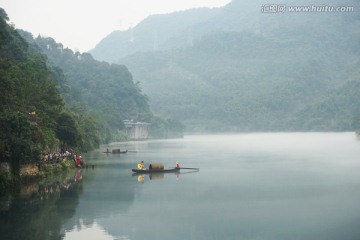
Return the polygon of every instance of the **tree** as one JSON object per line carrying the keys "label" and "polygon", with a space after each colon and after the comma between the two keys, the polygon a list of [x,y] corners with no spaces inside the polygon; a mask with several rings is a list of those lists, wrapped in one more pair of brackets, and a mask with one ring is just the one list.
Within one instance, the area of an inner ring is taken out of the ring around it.
{"label": "tree", "polygon": [[10,162],[13,175],[18,176],[20,168],[21,163],[34,161],[39,159],[41,151],[41,131],[37,125],[33,125],[29,123],[28,117],[24,114],[19,112],[3,115],[1,115],[0,120],[1,131],[0,132],[0,162],[7,161],[5,162]]}
{"label": "tree", "polygon": [[80,134],[79,133],[78,126],[72,114],[64,111],[65,112],[60,113],[57,119],[57,121],[56,134],[61,143],[61,150],[64,151],[66,147],[67,148],[73,148],[81,145],[82,139]]}

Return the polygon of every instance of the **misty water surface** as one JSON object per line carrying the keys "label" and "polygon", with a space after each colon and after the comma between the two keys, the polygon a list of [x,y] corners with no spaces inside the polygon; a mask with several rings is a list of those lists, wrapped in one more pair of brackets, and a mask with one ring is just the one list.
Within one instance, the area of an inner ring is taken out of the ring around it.
{"label": "misty water surface", "polygon": [[[75,239],[79,237],[90,237],[98,234],[101,239],[359,239],[360,209],[359,203],[360,197],[360,144],[353,133],[282,133],[280,134],[249,134],[235,135],[191,136],[178,140],[164,140],[126,144],[126,148],[137,152],[119,156],[105,156],[100,153],[93,153],[89,158],[96,164],[100,166],[94,181],[85,189],[76,212],[71,221],[64,225],[65,239]],[[159,179],[152,180],[146,175],[143,183],[138,182],[136,177],[131,176],[130,169],[141,160],[150,163],[159,162],[171,167],[178,161],[185,167],[200,167],[200,172],[176,175],[168,173]]]}
{"label": "misty water surface", "polygon": [[[87,170],[77,194],[61,196],[62,202],[69,202],[72,197],[77,199],[71,205],[73,209],[69,216],[69,211],[61,210],[59,214],[68,214],[54,234],[63,239],[189,239],[270,239],[274,240],[289,239],[324,239],[360,240],[360,144],[354,133],[258,133],[256,134],[189,136],[182,139],[113,144],[109,148],[126,148],[137,152],[129,152],[125,155],[107,155],[98,150],[84,156],[89,164],[94,164],[96,168]],[[163,163],[169,167],[174,166],[177,161],[184,167],[200,167],[200,172],[181,171],[181,175],[169,174],[156,176],[133,177],[131,171],[141,159],[146,163]],[[22,225],[13,227],[21,232]]]}

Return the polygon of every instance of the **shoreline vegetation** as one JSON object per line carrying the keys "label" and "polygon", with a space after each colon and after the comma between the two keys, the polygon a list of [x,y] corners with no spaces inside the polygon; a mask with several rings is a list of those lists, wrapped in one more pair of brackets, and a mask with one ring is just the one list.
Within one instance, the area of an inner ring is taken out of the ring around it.
{"label": "shoreline vegetation", "polygon": [[[70,154],[66,156],[55,154],[46,154],[42,160],[37,163],[30,163],[24,164],[20,166],[19,174],[17,175],[12,174],[12,170],[10,164],[6,163],[2,163],[0,167],[0,195],[4,194],[13,188],[17,189],[16,188],[24,183],[28,181],[33,181],[46,179],[60,174],[65,172],[69,170],[73,170],[79,168],[76,159],[76,155]],[[81,158],[79,162],[81,168],[85,166],[85,163]]]}

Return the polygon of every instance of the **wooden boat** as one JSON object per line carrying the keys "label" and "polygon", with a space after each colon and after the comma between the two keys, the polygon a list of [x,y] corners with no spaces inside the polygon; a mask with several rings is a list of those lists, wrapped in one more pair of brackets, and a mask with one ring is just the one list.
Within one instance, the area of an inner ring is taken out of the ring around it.
{"label": "wooden boat", "polygon": [[124,150],[122,151],[119,149],[115,149],[111,151],[106,151],[102,152],[105,153],[110,154],[108,153],[117,154],[124,154],[128,152],[128,150]]}
{"label": "wooden boat", "polygon": [[112,152],[114,154],[127,153],[127,150],[120,151],[122,150],[118,149],[113,149]]}
{"label": "wooden boat", "polygon": [[166,173],[179,172],[180,170],[180,168],[170,168],[168,169],[148,169],[144,170],[140,169],[132,169],[133,172],[138,173],[144,174],[159,173]]}

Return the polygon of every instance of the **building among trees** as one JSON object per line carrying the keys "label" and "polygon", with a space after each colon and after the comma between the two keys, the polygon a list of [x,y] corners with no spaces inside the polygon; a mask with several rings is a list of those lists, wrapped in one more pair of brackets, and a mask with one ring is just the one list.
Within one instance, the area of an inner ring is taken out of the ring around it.
{"label": "building among trees", "polygon": [[123,122],[125,126],[126,132],[128,139],[133,140],[138,140],[147,139],[149,135],[149,133],[148,129],[150,124],[145,122],[135,122],[132,120],[124,120]]}

